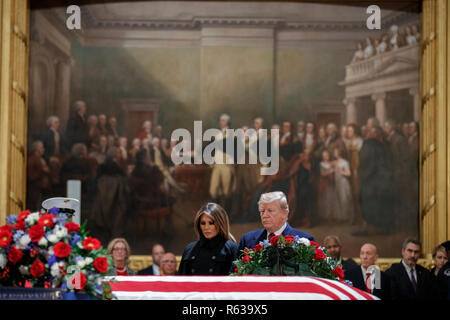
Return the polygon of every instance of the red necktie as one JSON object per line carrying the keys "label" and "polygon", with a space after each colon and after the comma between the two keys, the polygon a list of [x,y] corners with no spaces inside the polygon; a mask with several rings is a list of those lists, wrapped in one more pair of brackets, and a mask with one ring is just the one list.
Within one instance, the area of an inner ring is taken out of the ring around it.
{"label": "red necktie", "polygon": [[371,290],[371,283],[370,279],[371,273],[367,272],[366,275],[366,282],[365,280],[366,290],[369,293],[373,292]]}

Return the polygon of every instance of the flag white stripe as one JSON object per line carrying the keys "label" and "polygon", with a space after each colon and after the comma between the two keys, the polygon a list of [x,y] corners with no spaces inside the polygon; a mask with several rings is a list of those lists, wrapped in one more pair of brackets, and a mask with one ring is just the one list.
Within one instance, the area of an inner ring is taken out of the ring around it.
{"label": "flag white stripe", "polygon": [[114,291],[114,295],[120,300],[333,300],[332,298],[324,294],[304,292],[300,293],[262,292],[185,292],[154,292],[150,291],[142,292]]}

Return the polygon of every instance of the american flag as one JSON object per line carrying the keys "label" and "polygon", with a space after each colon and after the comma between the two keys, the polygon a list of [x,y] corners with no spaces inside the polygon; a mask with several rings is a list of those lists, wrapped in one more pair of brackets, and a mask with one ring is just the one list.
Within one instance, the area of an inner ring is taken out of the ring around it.
{"label": "american flag", "polygon": [[259,300],[378,300],[377,297],[337,281],[314,277],[299,276],[181,276],[116,276],[103,279],[111,283],[112,293],[120,300]]}

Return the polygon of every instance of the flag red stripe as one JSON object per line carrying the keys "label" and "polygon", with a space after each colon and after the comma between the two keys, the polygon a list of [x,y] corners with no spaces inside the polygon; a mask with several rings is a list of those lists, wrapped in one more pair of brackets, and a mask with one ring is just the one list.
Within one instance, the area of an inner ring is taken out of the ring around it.
{"label": "flag red stripe", "polygon": [[156,281],[143,282],[125,281],[120,281],[120,283],[116,282],[111,282],[112,291],[141,292],[145,291],[164,292],[301,292],[323,294],[328,296],[333,299],[337,300],[341,299],[337,295],[317,284],[313,283],[285,283],[273,282],[267,283],[259,282],[224,282],[220,283],[216,282],[178,282]]}
{"label": "flag red stripe", "polygon": [[[319,278],[316,278],[316,280],[327,284],[338,290],[342,293],[350,297],[351,300],[356,300],[358,299],[354,296],[348,291],[339,286],[327,281],[325,281]],[[374,300],[371,296],[364,292],[358,289],[353,287],[348,287],[352,290],[354,290],[365,298],[369,300]]]}

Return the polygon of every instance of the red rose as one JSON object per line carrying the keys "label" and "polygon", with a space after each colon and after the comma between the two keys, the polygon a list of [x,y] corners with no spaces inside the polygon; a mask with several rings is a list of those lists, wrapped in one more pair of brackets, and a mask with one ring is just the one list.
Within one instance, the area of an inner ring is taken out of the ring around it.
{"label": "red rose", "polygon": [[83,273],[76,273],[72,278],[71,282],[75,290],[83,290],[86,285],[87,279],[85,274]]}
{"label": "red rose", "polygon": [[33,277],[38,278],[44,273],[45,269],[45,265],[41,262],[39,260],[35,260],[31,266],[30,271],[33,276]]}
{"label": "red rose", "polygon": [[18,221],[23,221],[27,218],[30,213],[31,215],[31,211],[29,210],[24,210],[26,211],[22,211],[18,216],[18,220],[17,218]]}
{"label": "red rose", "polygon": [[21,250],[18,249],[13,246],[11,246],[11,247],[8,254],[8,260],[15,264],[22,259],[23,254]]}
{"label": "red rose", "polygon": [[23,220],[17,220],[16,225],[15,223],[14,228],[17,230],[21,230],[25,231],[26,227],[25,226],[25,221]]}
{"label": "red rose", "polygon": [[317,246],[319,246],[318,243],[314,242],[315,241],[310,241],[310,245],[313,246],[319,247]]}
{"label": "red rose", "polygon": [[262,246],[259,244],[257,244],[254,248],[255,251],[260,252],[262,250]]}
{"label": "red rose", "polygon": [[238,273],[238,267],[236,267],[234,271],[234,273]]}
{"label": "red rose", "polygon": [[277,244],[279,237],[280,236],[276,235],[274,236],[270,239],[270,243],[273,247],[274,246]]}
{"label": "red rose", "polygon": [[93,265],[93,266],[98,272],[103,273],[107,272],[108,266],[108,262],[106,258],[104,257],[98,257],[94,260]]}
{"label": "red rose", "polygon": [[285,237],[285,241],[287,245],[288,244],[295,242],[295,240],[294,236],[290,235],[289,235]]}
{"label": "red rose", "polygon": [[32,226],[28,232],[28,234],[32,242],[38,242],[44,235],[44,231],[43,227],[38,224],[36,224]]}
{"label": "red rose", "polygon": [[11,232],[14,227],[14,226],[6,224],[0,227],[0,232],[3,231],[9,231]]}
{"label": "red rose", "polygon": [[78,232],[80,228],[81,227],[77,224],[73,222],[69,222],[65,224],[66,229],[67,227],[68,233],[74,232]]}
{"label": "red rose", "polygon": [[343,278],[344,278],[344,272],[342,268],[342,266],[338,265],[340,266],[337,266],[334,270],[333,268],[333,273],[336,277]]}
{"label": "red rose", "polygon": [[100,241],[98,239],[90,237],[87,237],[82,243],[83,247],[88,250],[90,250],[99,249],[101,245]]}
{"label": "red rose", "polygon": [[246,262],[249,263],[251,258],[250,257],[249,255],[245,255],[241,260],[242,262]]}
{"label": "red rose", "polygon": [[47,227],[53,228],[54,224],[53,221],[53,217],[55,217],[51,214],[43,214],[38,221],[38,224],[42,227]]}
{"label": "red rose", "polygon": [[5,230],[5,229],[0,231],[0,247],[5,247],[9,246],[10,243],[12,238],[12,234],[9,230]]}
{"label": "red rose", "polygon": [[63,242],[58,242],[54,247],[53,249],[54,253],[57,258],[64,258],[66,257],[70,254],[71,250],[71,246]]}
{"label": "red rose", "polygon": [[314,259],[317,260],[321,260],[326,258],[326,256],[322,250],[317,248],[315,250]]}

